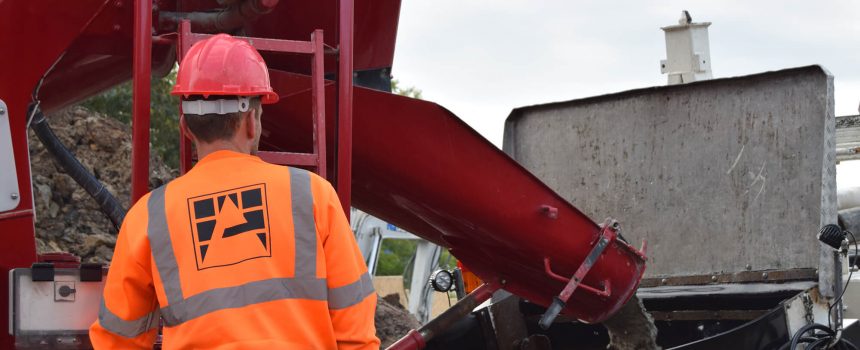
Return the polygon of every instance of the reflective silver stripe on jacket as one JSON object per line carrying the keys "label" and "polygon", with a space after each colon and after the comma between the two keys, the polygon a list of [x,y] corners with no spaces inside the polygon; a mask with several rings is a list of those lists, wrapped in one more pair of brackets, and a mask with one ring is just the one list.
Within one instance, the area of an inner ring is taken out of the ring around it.
{"label": "reflective silver stripe on jacket", "polygon": [[337,288],[328,289],[328,303],[330,309],[341,309],[349,307],[359,303],[365,299],[369,295],[374,293],[371,277],[368,273],[364,273],[356,282]]}
{"label": "reflective silver stripe on jacket", "polygon": [[322,279],[305,280],[290,278],[274,278],[244,284],[239,286],[214,289],[199,293],[177,303],[168,306],[161,309],[162,316],[166,325],[171,326],[177,325],[212,312],[224,309],[235,308],[271,301],[286,299],[326,300],[326,281]]}
{"label": "reflective silver stripe on jacket", "polygon": [[135,320],[128,321],[123,319],[116,315],[107,308],[103,298],[102,299],[98,316],[99,325],[110,332],[124,337],[131,338],[138,336],[152,329],[157,328],[159,316],[159,310],[157,309]]}
{"label": "reflective silver stripe on jacket", "polygon": [[328,301],[329,309],[343,309],[359,303],[374,292],[370,276],[366,272],[356,282],[337,288],[326,288],[326,279],[318,279],[275,278],[247,283],[239,286],[209,290],[192,296],[176,304],[172,304],[161,309],[161,314],[166,326],[174,326],[215,311],[233,308],[238,308],[265,302],[288,299],[294,299]]}
{"label": "reflective silver stripe on jacket", "polygon": [[326,301],[331,309],[342,309],[360,302],[373,292],[370,276],[366,273],[353,283],[337,288],[327,288],[325,279],[316,278],[317,243],[317,233],[314,215],[310,173],[302,169],[290,168],[290,189],[295,241],[295,278],[275,278],[247,283],[237,286],[214,289],[184,298],[181,288],[178,271],[178,266],[167,228],[165,211],[164,186],[154,191],[148,202],[149,214],[149,224],[148,233],[151,247],[168,301],[168,306],[161,308],[161,315],[167,326],[175,326],[209,313],[225,309],[237,308],[265,302],[288,299]]}
{"label": "reflective silver stripe on jacket", "polygon": [[295,245],[295,261],[294,265],[296,278],[316,278],[316,256],[317,250],[316,241],[317,235],[314,215],[313,210],[313,199],[311,185],[310,173],[304,170],[290,167],[291,197],[292,216],[294,225]]}
{"label": "reflective silver stripe on jacket", "polygon": [[165,210],[165,190],[166,184],[151,192],[147,205],[148,209],[148,221],[147,234],[150,244],[151,249],[159,275],[161,279],[168,304],[172,304],[183,300],[183,295],[181,287],[178,265],[174,252],[168,228]]}

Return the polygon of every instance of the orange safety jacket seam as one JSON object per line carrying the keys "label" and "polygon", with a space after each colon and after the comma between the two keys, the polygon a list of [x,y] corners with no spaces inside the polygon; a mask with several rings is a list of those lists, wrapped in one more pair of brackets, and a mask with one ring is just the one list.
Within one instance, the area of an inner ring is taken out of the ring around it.
{"label": "orange safety jacket seam", "polygon": [[100,324],[108,331],[129,338],[137,336],[153,328],[152,321],[159,313],[167,326],[175,326],[218,310],[241,307],[265,302],[286,299],[297,299],[327,301],[329,309],[333,310],[346,308],[359,303],[374,292],[370,275],[366,272],[354,282],[338,288],[327,288],[325,279],[316,278],[316,244],[317,234],[314,216],[310,173],[301,169],[289,168],[296,254],[296,270],[294,278],[276,278],[252,282],[232,287],[213,289],[185,298],[181,289],[178,266],[167,226],[164,193],[166,184],[153,191],[148,200],[148,220],[147,235],[158,272],[161,278],[168,305],[138,320],[125,321],[115,315],[103,305],[99,313]]}

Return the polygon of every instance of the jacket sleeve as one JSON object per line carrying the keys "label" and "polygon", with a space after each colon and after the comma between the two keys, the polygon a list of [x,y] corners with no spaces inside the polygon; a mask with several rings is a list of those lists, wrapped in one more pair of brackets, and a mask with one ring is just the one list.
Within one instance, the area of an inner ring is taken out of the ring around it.
{"label": "jacket sleeve", "polygon": [[[146,235],[146,214],[138,205],[130,211],[123,223],[118,236],[113,257],[109,269],[98,318],[90,328],[89,335],[95,349],[152,349],[156,336],[159,317],[157,299],[152,281],[149,244]],[[138,203],[144,207],[149,196],[144,196]]]}
{"label": "jacket sleeve", "polygon": [[374,320],[377,298],[367,268],[335,191],[328,182],[320,179],[323,184],[323,201],[314,207],[323,212],[318,215],[322,220],[319,224],[326,265],[329,309],[338,349],[378,349],[381,343],[375,334]]}

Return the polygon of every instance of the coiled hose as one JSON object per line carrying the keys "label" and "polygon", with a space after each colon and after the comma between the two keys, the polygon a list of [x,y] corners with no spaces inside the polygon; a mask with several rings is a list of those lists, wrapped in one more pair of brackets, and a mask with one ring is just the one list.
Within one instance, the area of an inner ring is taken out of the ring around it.
{"label": "coiled hose", "polygon": [[840,334],[828,327],[820,324],[807,324],[795,333],[790,342],[783,345],[780,349],[796,350],[801,343],[809,344],[805,348],[806,350],[823,349],[852,350],[859,350],[854,344],[848,340],[840,337]]}
{"label": "coiled hose", "polygon": [[61,142],[51,129],[45,117],[39,109],[37,103],[31,103],[28,109],[28,115],[33,116],[30,126],[40,141],[66,172],[77,183],[94,199],[103,213],[110,219],[114,226],[118,231],[127,211],[122,207],[116,198],[106,189],[104,185],[95,178]]}

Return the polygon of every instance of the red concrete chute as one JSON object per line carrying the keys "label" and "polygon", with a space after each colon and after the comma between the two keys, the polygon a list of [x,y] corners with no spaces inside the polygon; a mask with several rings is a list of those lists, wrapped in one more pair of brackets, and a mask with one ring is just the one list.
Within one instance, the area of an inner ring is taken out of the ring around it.
{"label": "red concrete chute", "polygon": [[[447,248],[485,281],[497,281],[505,289],[541,305],[549,306],[584,261],[601,237],[601,227],[578,210],[444,107],[434,103],[364,88],[356,87],[354,96],[353,127],[353,205],[360,209]],[[645,268],[645,256],[621,239],[611,239],[571,297],[564,312],[586,322],[600,322],[619,309],[636,290]],[[278,104],[267,106],[264,115],[264,147],[295,152],[308,150],[311,144],[310,92],[296,86],[310,83],[298,75],[272,70],[273,86],[276,91],[290,91]],[[333,133],[332,124],[334,85],[328,85],[326,94],[329,135]]]}

